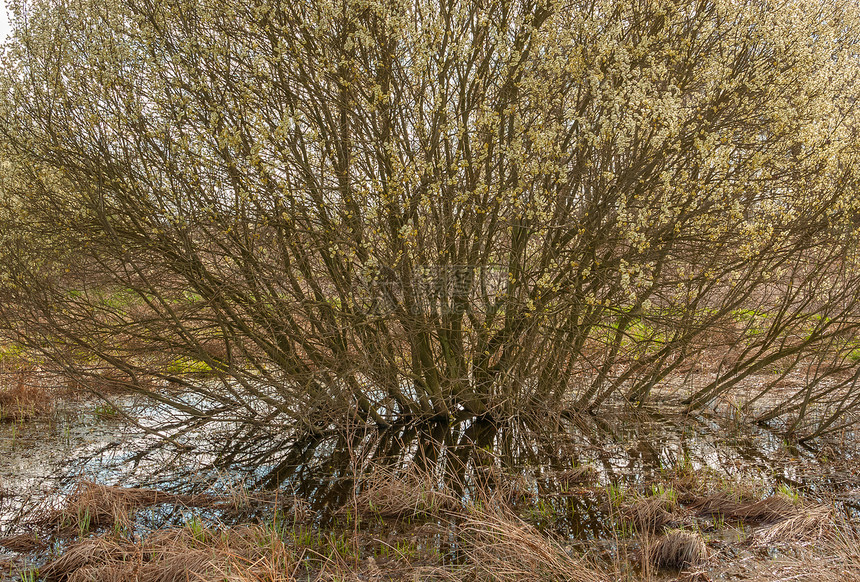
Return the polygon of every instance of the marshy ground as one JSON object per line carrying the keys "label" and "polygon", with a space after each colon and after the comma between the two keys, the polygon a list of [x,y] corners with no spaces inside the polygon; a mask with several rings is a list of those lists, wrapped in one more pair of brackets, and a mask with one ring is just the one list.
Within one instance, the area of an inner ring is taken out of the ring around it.
{"label": "marshy ground", "polygon": [[116,397],[116,406],[95,398],[45,398],[47,387],[20,382],[4,393],[0,440],[0,579],[29,581],[332,580],[860,580],[860,449],[854,432],[844,431],[810,442],[799,443],[725,413],[684,417],[670,407],[568,418],[544,432],[521,426],[488,429],[478,424],[428,431],[409,429],[392,434],[350,434],[287,446],[251,470],[222,446],[232,436],[203,430],[180,432],[166,445],[157,430],[182,421],[169,411],[127,395]]}

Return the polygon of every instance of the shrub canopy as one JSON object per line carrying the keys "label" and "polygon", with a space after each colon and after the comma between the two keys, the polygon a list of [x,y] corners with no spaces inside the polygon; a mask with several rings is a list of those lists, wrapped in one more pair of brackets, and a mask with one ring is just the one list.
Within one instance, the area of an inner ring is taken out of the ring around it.
{"label": "shrub canopy", "polygon": [[[691,374],[696,361],[712,364],[685,391],[689,407],[699,408],[751,376],[769,372],[746,402],[764,404],[759,418],[786,417],[791,429],[811,433],[836,427],[856,401],[858,300],[856,123],[858,10],[854,2],[837,0],[567,0],[313,0],[279,3],[249,1],[39,0],[17,6],[0,79],[0,118],[5,172],[0,287],[5,327],[83,381],[94,373],[156,396],[201,418],[321,428],[351,417],[383,425],[410,419],[505,418],[543,409],[595,410],[611,398],[646,403],[667,380]],[[177,381],[204,398],[191,401],[153,389],[162,380]],[[773,394],[794,370],[808,374],[802,385]]]}

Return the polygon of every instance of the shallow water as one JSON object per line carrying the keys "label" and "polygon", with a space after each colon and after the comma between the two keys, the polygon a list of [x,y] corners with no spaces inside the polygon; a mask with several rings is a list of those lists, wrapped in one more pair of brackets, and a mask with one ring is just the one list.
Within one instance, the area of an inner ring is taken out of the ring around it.
{"label": "shallow water", "polygon": [[[0,425],[0,537],[18,531],[24,516],[47,503],[58,503],[82,478],[107,485],[150,486],[176,491],[222,490],[239,485],[252,488],[275,487],[304,497],[322,517],[343,504],[351,488],[355,465],[372,460],[403,467],[420,461],[425,467],[446,465],[448,472],[459,476],[463,495],[470,495],[470,486],[479,481],[484,485],[503,480],[516,485],[517,495],[535,507],[533,522],[578,539],[596,539],[606,533],[606,516],[597,497],[581,489],[574,495],[558,475],[577,466],[593,466],[595,483],[642,489],[663,481],[678,467],[707,472],[721,479],[761,483],[772,490],[784,484],[810,497],[837,501],[848,513],[860,515],[860,445],[857,434],[849,432],[804,445],[788,442],[770,430],[715,416],[684,417],[674,412],[617,410],[597,417],[582,416],[549,433],[522,426],[495,427],[480,423],[390,431],[363,438],[341,435],[301,438],[276,430],[248,434],[239,427],[200,425],[146,401],[124,397],[117,402],[128,415],[126,419],[99,400],[68,400],[49,418]],[[545,505],[548,518],[542,521],[541,504]],[[496,475],[489,481],[480,475]]]}
{"label": "shallow water", "polygon": [[177,431],[158,430],[166,425],[183,421],[170,411],[141,399],[124,397],[116,401],[128,418],[113,406],[96,399],[62,400],[51,416],[35,418],[22,422],[0,422],[0,537],[11,533],[22,517],[40,509],[48,503],[57,502],[83,479],[101,484],[131,486],[145,484],[192,488],[213,465],[215,458],[176,444],[208,442],[208,437],[199,431],[189,431],[172,442],[164,442],[163,436]]}

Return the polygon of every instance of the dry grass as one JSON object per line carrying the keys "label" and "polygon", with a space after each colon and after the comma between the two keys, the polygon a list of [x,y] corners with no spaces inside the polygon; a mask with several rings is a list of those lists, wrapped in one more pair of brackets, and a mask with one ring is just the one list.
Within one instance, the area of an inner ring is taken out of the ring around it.
{"label": "dry grass", "polygon": [[85,539],[71,544],[64,553],[40,569],[41,578],[50,582],[183,582],[188,580],[220,582],[231,580],[247,582],[264,580],[272,582],[293,580],[299,557],[281,538],[261,526],[250,526],[223,530],[179,528],[156,531],[138,544],[119,538],[107,536]]}
{"label": "dry grass", "polygon": [[690,571],[686,572],[681,572],[678,577],[673,579],[673,580],[669,582],[712,582],[711,578],[703,571]]}
{"label": "dry grass", "polygon": [[671,478],[672,487],[677,493],[680,502],[686,505],[696,502],[704,498],[716,496],[741,502],[753,502],[761,499],[767,490],[767,483],[753,479],[735,479],[727,478],[726,475],[714,469],[706,467],[695,469],[688,465],[682,465],[674,468]]}
{"label": "dry grass", "polygon": [[0,546],[9,550],[20,553],[26,553],[40,550],[46,548],[47,544],[45,540],[40,538],[34,533],[24,533],[18,535],[8,536],[0,539]]}
{"label": "dry grass", "polygon": [[[63,551],[40,570],[41,578],[49,582],[216,582],[278,582],[292,580],[448,580],[458,579],[459,567],[443,567],[431,560],[430,564],[412,559],[389,558],[381,570],[373,560],[358,560],[358,538],[352,540],[296,523],[304,505],[286,495],[283,501],[292,500],[293,514],[284,522],[279,518],[266,525],[248,525],[228,528],[209,526],[195,520],[183,527],[157,530],[137,541],[124,536],[131,528],[116,528],[101,536],[79,539],[64,546]],[[271,511],[285,506],[278,497],[237,492],[230,496],[196,495],[176,495],[150,489],[111,487],[84,481],[62,506],[43,517],[44,522],[62,531],[84,524],[95,527],[131,524],[135,509],[156,504],[168,504],[202,508],[219,508],[229,505],[265,504]],[[374,499],[390,513],[396,513],[392,507],[383,505],[384,495]],[[373,492],[389,491],[374,481]]]}
{"label": "dry grass", "polygon": [[[356,519],[353,530],[319,529],[309,524],[284,527],[277,519],[268,525],[210,528],[196,521],[184,527],[156,531],[139,540],[124,539],[118,532],[67,544],[63,553],[42,568],[41,576],[48,582],[231,582],[342,581],[423,580],[489,582],[564,580],[576,582],[605,582],[619,576],[651,578],[656,568],[695,569],[678,573],[678,580],[703,581],[727,569],[729,562],[711,557],[702,536],[696,531],[664,528],[692,517],[679,504],[672,489],[653,487],[651,496],[619,492],[611,509],[640,532],[628,540],[614,539],[615,549],[593,554],[607,560],[603,568],[519,518],[499,488],[477,488],[471,503],[453,495],[428,474],[399,475],[379,467],[360,483],[351,503],[343,509],[393,520],[421,516],[431,519],[418,524],[400,521],[393,532],[380,533],[375,522],[369,529],[360,529]],[[795,580],[860,582],[860,537],[853,528],[835,523],[835,509],[806,504],[784,493],[761,499],[738,499],[725,492],[697,500],[699,512],[763,524],[747,542],[730,542],[745,555],[763,554],[749,550],[784,543],[805,558],[775,566],[772,560],[754,560],[764,581]],[[78,523],[83,513],[93,525],[125,524],[137,507],[164,503],[205,508],[252,504],[251,496],[239,489],[231,496],[183,496],[147,489],[108,487],[85,482],[51,518],[54,525]],[[456,547],[456,562],[445,564],[443,559]],[[271,507],[281,507],[280,500],[259,497]],[[585,553],[598,552],[599,539]],[[638,562],[642,572],[633,571]]]}
{"label": "dry grass", "polygon": [[110,535],[81,540],[68,545],[63,554],[50,561],[40,571],[41,579],[50,582],[290,582],[297,580],[312,582],[336,581],[427,580],[461,580],[462,568],[437,565],[416,565],[404,560],[390,560],[380,567],[372,557],[362,560],[350,555],[344,555],[332,538],[319,537],[320,545],[309,546],[299,541],[303,536],[262,525],[227,528],[184,527],[156,531],[137,543]]}
{"label": "dry grass", "polygon": [[277,510],[293,521],[304,521],[308,515],[306,505],[292,496],[255,495],[236,492],[226,495],[199,494],[195,495],[177,495],[153,489],[106,486],[83,480],[60,508],[49,511],[36,521],[62,530],[87,531],[93,528],[127,527],[130,523],[134,512],[139,509],[164,504],[190,508],[216,509],[230,513],[258,505],[264,505]]}
{"label": "dry grass", "polygon": [[762,563],[754,575],[754,579],[761,582],[785,582],[789,581],[818,582],[860,582],[860,532],[853,526],[845,522],[836,522],[816,543],[797,548],[799,555]]}
{"label": "dry grass", "polygon": [[211,507],[225,500],[209,495],[176,495],[152,489],[116,487],[97,484],[89,481],[83,481],[66,500],[62,508],[49,511],[42,521],[60,528],[89,529],[89,527],[111,527],[115,525],[127,526],[130,522],[132,513],[140,508],[162,504],[169,504],[187,507]]}
{"label": "dry grass", "polygon": [[413,472],[403,475],[386,468],[378,467],[361,484],[361,490],[354,498],[354,509],[361,516],[377,516],[390,519],[398,519],[408,517],[424,517],[436,515],[455,508],[456,503],[453,497],[440,490],[439,486],[430,475]]}
{"label": "dry grass", "polygon": [[461,525],[461,531],[464,538],[466,555],[477,579],[498,581],[565,580],[572,582],[604,582],[609,579],[588,561],[570,555],[556,542],[548,538],[504,508],[487,502],[480,508],[473,508]]}
{"label": "dry grass", "polygon": [[68,546],[62,555],[51,561],[40,569],[40,576],[44,579],[50,581],[70,580],[77,572],[100,567],[110,563],[123,563],[134,554],[134,546],[131,542],[105,537],[98,537],[81,540]]}
{"label": "dry grass", "polygon": [[773,523],[781,521],[797,516],[802,511],[795,500],[783,494],[778,494],[756,501],[740,501],[725,493],[719,493],[698,500],[690,504],[690,508],[697,511],[703,515],[720,515],[729,520],[741,520],[749,522],[766,523]]}
{"label": "dry grass", "polygon": [[54,399],[37,374],[31,367],[25,366],[10,371],[4,368],[0,372],[0,420],[13,421],[18,422],[51,413],[54,409]]}
{"label": "dry grass", "polygon": [[657,539],[647,550],[647,558],[652,566],[659,568],[665,568],[680,569],[693,566],[699,566],[708,560],[708,549],[702,536],[698,532],[676,529],[668,531]]}
{"label": "dry grass", "polygon": [[621,517],[623,521],[632,523],[639,532],[655,532],[667,525],[677,523],[681,518],[679,505],[673,494],[663,492],[656,495],[646,496],[638,496],[629,501],[623,503],[621,507]]}
{"label": "dry grass", "polygon": [[860,532],[854,524],[854,527],[843,521],[834,523],[832,530],[828,534],[822,550],[831,568],[836,568],[839,572],[838,579],[842,582],[860,582]]}
{"label": "dry grass", "polygon": [[832,537],[837,533],[832,511],[825,507],[811,507],[796,515],[783,520],[762,530],[757,531],[753,536],[753,546],[763,547],[781,543],[809,543]]}

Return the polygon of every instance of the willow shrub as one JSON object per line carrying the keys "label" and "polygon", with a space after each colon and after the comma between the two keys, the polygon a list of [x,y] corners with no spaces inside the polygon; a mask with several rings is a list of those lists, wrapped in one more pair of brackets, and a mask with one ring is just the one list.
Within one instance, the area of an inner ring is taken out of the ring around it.
{"label": "willow shrub", "polygon": [[[856,404],[858,300],[856,124],[858,9],[850,0],[756,0],[482,0],[311,0],[277,3],[200,0],[41,0],[17,6],[3,62],[0,119],[5,163],[1,311],[8,330],[85,383],[93,373],[149,394],[202,419],[237,420],[245,426],[331,427],[351,418],[380,426],[411,420],[511,417],[544,410],[596,410],[609,401],[649,402],[659,387],[707,356],[715,369],[686,392],[688,407],[700,408],[752,377],[768,372],[746,397],[761,419],[784,418],[789,429],[807,435],[839,427]],[[203,398],[190,399],[152,388],[174,381]],[[804,382],[782,387],[793,372],[803,373]]]}

